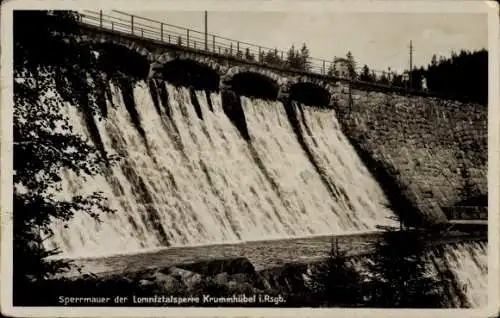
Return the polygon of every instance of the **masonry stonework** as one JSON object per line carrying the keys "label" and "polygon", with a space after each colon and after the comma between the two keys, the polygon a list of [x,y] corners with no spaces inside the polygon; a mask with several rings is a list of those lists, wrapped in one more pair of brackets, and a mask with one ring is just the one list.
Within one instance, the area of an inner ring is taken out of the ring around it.
{"label": "masonry stonework", "polygon": [[367,152],[385,168],[402,186],[407,195],[423,214],[435,220],[444,220],[443,208],[457,205],[471,195],[480,196],[487,196],[487,106],[426,97],[397,95],[389,93],[375,92],[352,89],[350,95],[345,87],[337,102],[337,113],[343,125],[344,132],[350,137],[351,141]]}

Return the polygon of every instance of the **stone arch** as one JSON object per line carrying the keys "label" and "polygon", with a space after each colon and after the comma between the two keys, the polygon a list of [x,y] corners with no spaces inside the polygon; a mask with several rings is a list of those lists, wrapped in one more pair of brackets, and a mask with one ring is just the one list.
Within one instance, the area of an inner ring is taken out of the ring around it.
{"label": "stone arch", "polygon": [[286,76],[282,76],[277,73],[265,68],[261,66],[251,65],[240,65],[238,66],[230,67],[221,78],[221,82],[225,85],[225,84],[230,82],[235,75],[242,73],[247,73],[258,74],[262,76],[266,77],[277,83],[278,87],[282,87],[286,85],[288,80]]}
{"label": "stone arch", "polygon": [[275,73],[253,67],[232,67],[225,75],[222,80],[223,86],[227,89],[229,89],[238,95],[270,100],[274,100],[278,99],[280,92],[280,82],[283,82],[282,78]]}
{"label": "stone arch", "polygon": [[316,78],[312,78],[305,76],[300,76],[290,79],[284,89],[290,99],[296,100],[305,104],[315,105],[313,106],[331,107],[335,99],[337,94],[334,83],[330,83]]}
{"label": "stone arch", "polygon": [[113,44],[117,46],[123,47],[139,55],[146,57],[149,61],[153,61],[153,55],[148,49],[132,40],[128,40],[127,38],[123,37],[109,37],[101,34],[99,35],[83,35],[80,42],[81,44],[85,44],[93,46],[99,46],[105,44]]}
{"label": "stone arch", "polygon": [[174,60],[188,60],[204,66],[211,69],[215,72],[220,76],[224,71],[224,66],[216,59],[210,56],[203,55],[197,52],[183,51],[163,51],[153,55],[153,59],[155,64],[159,65],[163,65],[170,62]]}
{"label": "stone arch", "polygon": [[154,68],[156,69],[153,71],[166,81],[176,86],[190,87],[196,90],[219,91],[220,79],[220,75],[218,71],[214,66],[217,63],[205,63],[205,61],[197,58],[192,58],[183,54],[174,54],[172,53],[167,53],[162,55],[160,62],[156,62]]}
{"label": "stone arch", "polygon": [[124,73],[138,78],[145,79],[149,75],[150,67],[151,53],[144,48],[130,41],[125,40],[119,41],[102,37],[98,37],[96,38],[88,38],[88,41],[84,41],[80,42],[80,45],[88,45],[92,50],[97,52],[97,58],[98,66],[105,71],[111,72],[120,71]]}

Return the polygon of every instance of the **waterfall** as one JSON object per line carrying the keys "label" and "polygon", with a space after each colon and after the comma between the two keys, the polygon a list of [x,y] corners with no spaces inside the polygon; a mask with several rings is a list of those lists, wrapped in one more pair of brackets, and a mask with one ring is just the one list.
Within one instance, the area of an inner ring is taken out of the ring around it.
{"label": "waterfall", "polygon": [[450,305],[454,307],[466,307],[475,308],[488,305],[488,269],[487,242],[464,242],[452,245],[448,245],[446,251],[431,251],[428,256],[433,266],[433,271],[439,272],[441,276],[448,284],[446,291],[448,294]]}
{"label": "waterfall", "polygon": [[[370,175],[340,129],[333,110],[320,111],[306,106],[300,130],[306,145],[300,143],[281,102],[240,97],[251,140],[246,140],[225,113],[220,94],[195,91],[161,82],[166,93],[161,105],[145,82],[138,82],[130,93],[111,83],[112,100],[107,100],[107,118],[96,122],[99,137],[107,153],[121,155],[121,160],[106,171],[105,175],[86,180],[64,172],[64,186],[68,194],[81,194],[102,191],[116,213],[101,215],[101,222],[97,223],[86,215],[77,215],[66,228],[57,222],[53,223],[54,235],[47,243],[49,248],[57,247],[67,256],[91,256],[131,252],[158,247],[237,242],[252,240],[357,232],[375,230],[375,225],[388,223],[387,218],[392,215],[382,191]],[[91,140],[96,140],[83,115],[71,107],[67,109],[76,131]]]}

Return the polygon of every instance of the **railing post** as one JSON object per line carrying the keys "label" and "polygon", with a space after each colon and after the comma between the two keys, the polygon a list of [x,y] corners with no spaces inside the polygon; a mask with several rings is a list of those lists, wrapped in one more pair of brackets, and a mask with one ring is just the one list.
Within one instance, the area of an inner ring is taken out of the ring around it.
{"label": "railing post", "polygon": [[215,54],[216,48],[215,41],[216,43],[215,39],[215,35],[213,35],[213,50]]}
{"label": "railing post", "polygon": [[187,41],[186,44],[187,42],[187,47],[189,47],[189,29],[187,29]]}
{"label": "railing post", "polygon": [[237,50],[236,54],[239,54],[240,49],[239,48],[239,41],[237,41]]}
{"label": "railing post", "polygon": [[171,36],[169,33],[168,38],[168,43],[171,43]]}
{"label": "railing post", "polygon": [[134,17],[132,14],[131,19],[131,34],[134,34]]}
{"label": "railing post", "polygon": [[232,46],[233,46],[231,41],[230,46],[230,50],[229,55],[232,56]]}
{"label": "railing post", "polygon": [[258,61],[261,62],[262,62],[261,59],[262,59],[261,56],[261,48],[259,45],[258,50]]}
{"label": "railing post", "polygon": [[99,12],[99,23],[101,29],[103,26],[103,14],[101,9]]}
{"label": "railing post", "polygon": [[221,48],[219,45],[218,50],[219,56],[221,53]]}
{"label": "railing post", "polygon": [[163,23],[160,23],[161,30],[160,34],[161,32],[161,40],[163,43]]}
{"label": "railing post", "polygon": [[114,30],[114,23],[115,22],[111,21],[111,29]]}
{"label": "railing post", "polygon": [[196,49],[196,41],[193,42],[194,46],[194,49]]}
{"label": "railing post", "polygon": [[283,55],[283,51],[281,51],[281,61],[284,61]]}
{"label": "railing post", "polygon": [[143,28],[141,28],[141,37],[143,37]]}
{"label": "railing post", "polygon": [[324,76],[325,74],[325,60],[323,60],[322,73]]}

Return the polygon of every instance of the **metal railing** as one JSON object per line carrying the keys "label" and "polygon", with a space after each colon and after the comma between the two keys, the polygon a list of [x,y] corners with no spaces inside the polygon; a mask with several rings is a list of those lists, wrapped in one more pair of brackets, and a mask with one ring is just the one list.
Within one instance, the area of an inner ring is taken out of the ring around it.
{"label": "metal railing", "polygon": [[[115,10],[109,12],[84,10],[80,14],[81,23],[113,31],[134,35],[146,39],[154,40],[169,44],[176,45],[192,49],[221,55],[258,63],[263,65],[283,68],[289,70],[333,77],[363,84],[374,85],[385,88],[391,88],[405,91],[420,92],[425,94],[436,95],[426,90],[415,90],[408,87],[408,81],[404,81],[404,85],[394,85],[391,81],[390,76],[396,74],[385,71],[371,70],[371,75],[375,74],[375,78],[371,80],[360,80],[359,76],[363,68],[357,67],[354,71],[357,77],[353,78],[353,72],[349,73],[345,64],[333,73],[332,66],[338,61],[346,61],[342,58],[328,60],[311,57],[307,59],[307,68],[297,68],[287,62],[288,52],[268,47],[224,37],[214,34],[199,31]],[[381,82],[382,74],[389,76],[386,82]]]}

